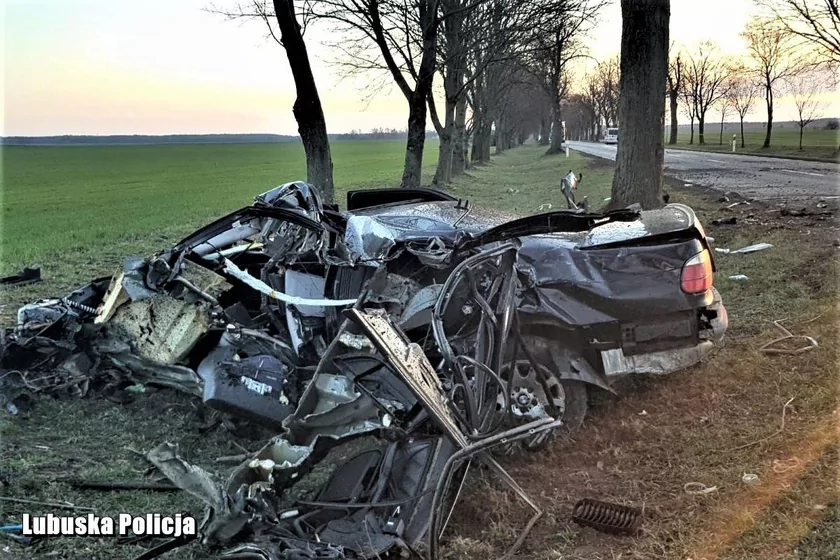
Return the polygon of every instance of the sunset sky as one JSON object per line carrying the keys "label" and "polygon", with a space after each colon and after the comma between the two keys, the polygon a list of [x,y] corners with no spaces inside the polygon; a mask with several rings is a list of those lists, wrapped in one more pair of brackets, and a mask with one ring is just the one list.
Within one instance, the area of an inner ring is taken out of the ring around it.
{"label": "sunset sky", "polygon": [[[261,22],[231,22],[202,10],[211,6],[211,0],[4,0],[3,88],[4,92],[3,135],[221,133],[253,132],[295,134],[297,128],[291,111],[295,89],[283,50],[267,38]],[[339,55],[321,43],[331,37],[327,28],[308,29],[306,37],[330,132],[367,131],[374,127],[405,128],[407,113],[405,100],[396,88],[384,88],[370,101],[363,87],[373,76],[341,81],[334,61]],[[735,56],[746,52],[739,33],[754,11],[752,0],[672,0],[671,38],[690,48],[704,40],[714,40],[722,51]],[[606,9],[591,42],[592,54],[601,59],[619,53],[621,27],[618,0]],[[825,116],[840,115],[840,96],[836,93],[824,93]],[[790,99],[781,98],[775,119],[788,120],[794,115]],[[236,0],[214,0],[218,7],[235,6]],[[761,104],[750,118],[763,121]]]}

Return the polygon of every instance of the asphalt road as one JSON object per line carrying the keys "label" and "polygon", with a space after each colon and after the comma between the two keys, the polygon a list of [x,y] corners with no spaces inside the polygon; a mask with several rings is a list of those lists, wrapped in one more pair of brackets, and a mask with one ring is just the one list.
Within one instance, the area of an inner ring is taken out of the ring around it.
{"label": "asphalt road", "polygon": [[[687,183],[710,187],[724,191],[734,191],[745,197],[777,202],[840,196],[840,187],[838,183],[840,164],[721,153],[712,153],[666,149],[665,160],[665,173]],[[612,160],[616,158],[616,145],[568,141],[570,149]]]}

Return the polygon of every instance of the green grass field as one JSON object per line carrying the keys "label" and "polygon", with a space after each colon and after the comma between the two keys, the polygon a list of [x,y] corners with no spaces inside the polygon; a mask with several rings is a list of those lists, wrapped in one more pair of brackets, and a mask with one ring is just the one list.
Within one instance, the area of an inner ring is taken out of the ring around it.
{"label": "green grass field", "polygon": [[[213,217],[250,203],[254,196],[285,182],[306,178],[303,147],[296,144],[206,145],[61,147],[3,147],[2,273],[7,273],[24,265],[86,262],[91,247],[112,255],[118,262],[127,250],[149,251],[166,245]],[[334,142],[332,147],[338,203],[343,203],[347,189],[397,186],[402,172],[404,143],[399,141]],[[437,160],[437,142],[429,142],[424,160],[424,180],[431,180]]]}
{"label": "green grass field", "polygon": [[711,123],[706,125],[705,145],[699,145],[699,136],[695,125],[694,145],[689,144],[690,132],[679,132],[677,146],[667,145],[668,138],[666,134],[666,147],[721,152],[731,152],[731,141],[733,133],[738,135],[736,152],[753,154],[795,158],[804,158],[837,161],[840,157],[837,147],[840,143],[840,130],[805,129],[803,139],[803,149],[799,151],[799,128],[795,127],[774,128],[771,137],[771,145],[769,149],[762,148],[765,135],[763,130],[745,131],[745,147],[741,149],[740,128],[737,123],[724,123],[723,145],[720,144],[720,123]]}
{"label": "green grass field", "polygon": [[[145,255],[172,244],[201,225],[225,213],[250,203],[254,196],[289,180],[306,179],[302,146],[285,144],[122,146],[86,147],[3,147],[2,274],[9,274],[25,266],[43,266],[42,273],[60,290],[95,276],[110,274],[130,254]],[[564,201],[557,185],[567,166],[579,172],[587,161],[575,153],[569,158],[540,157],[534,162],[534,154],[543,148],[513,151],[500,157],[501,165],[491,164],[455,181],[452,193],[492,207],[524,213],[537,212],[533,199],[557,207]],[[337,201],[343,207],[348,189],[397,186],[402,172],[404,143],[400,141],[335,142],[332,147]],[[589,171],[583,185],[593,204],[608,196],[612,171]],[[424,183],[431,183],[437,159],[437,142],[429,142],[424,160]],[[508,194],[506,184],[519,192]]]}

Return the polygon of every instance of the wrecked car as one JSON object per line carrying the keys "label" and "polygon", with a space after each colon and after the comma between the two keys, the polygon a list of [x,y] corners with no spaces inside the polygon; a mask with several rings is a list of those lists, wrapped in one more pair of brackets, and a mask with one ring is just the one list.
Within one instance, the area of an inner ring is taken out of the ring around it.
{"label": "wrecked car", "polygon": [[[507,382],[512,415],[525,419],[542,416],[561,417],[569,428],[580,424],[586,413],[588,387],[611,390],[615,378],[636,373],[669,373],[697,363],[721,341],[727,326],[726,310],[713,284],[714,262],[702,227],[690,207],[675,203],[653,211],[626,209],[604,214],[558,211],[517,218],[479,208],[432,189],[379,189],[349,191],[345,211],[323,203],[313,186],[294,181],[257,196],[253,204],[222,217],[148,259],[131,258],[113,278],[100,278],[64,298],[35,302],[19,309],[17,329],[4,341],[3,368],[24,371],[38,369],[56,375],[39,383],[82,381],[90,370],[106,366],[141,381],[151,381],[198,395],[211,407],[279,426],[294,410],[326,349],[339,333],[343,310],[352,306],[377,271],[385,282],[372,303],[386,310],[408,337],[437,359],[441,353],[430,337],[435,305],[456,265],[468,256],[516,239],[514,334],[496,360],[494,371]],[[457,280],[464,287],[445,308],[446,338],[465,355],[487,344],[475,290],[497,282],[491,270],[481,275],[467,268]],[[350,348],[366,342],[346,333],[341,342]]]}
{"label": "wrecked car", "polygon": [[[146,383],[172,387],[201,399],[208,407],[275,428],[278,434],[234,469],[225,484],[179,457],[177,447],[164,443],[146,456],[164,476],[208,506],[198,539],[227,558],[377,558],[421,550],[433,559],[471,462],[481,463],[530,506],[534,513],[510,551],[518,547],[542,512],[489,453],[541,449],[562,428],[574,428],[584,420],[589,387],[611,390],[616,378],[635,373],[668,373],[699,362],[725,336],[727,313],[713,284],[714,265],[703,228],[690,208],[674,203],[654,212],[629,208],[603,213],[560,211],[517,218],[477,208],[433,189],[351,190],[345,210],[323,203],[313,186],[294,181],[257,196],[254,202],[203,227],[171,247],[147,258],[129,258],[114,276],[97,279],[64,297],[33,302],[18,309],[17,326],[3,337],[0,385],[1,404],[12,408],[17,395],[35,391],[87,393],[94,384],[103,388]],[[186,541],[162,544],[161,552]]]}

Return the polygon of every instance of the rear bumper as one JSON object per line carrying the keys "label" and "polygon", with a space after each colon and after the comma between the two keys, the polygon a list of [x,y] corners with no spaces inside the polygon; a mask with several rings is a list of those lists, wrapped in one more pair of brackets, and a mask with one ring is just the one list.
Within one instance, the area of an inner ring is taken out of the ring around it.
{"label": "rear bumper", "polygon": [[709,313],[713,312],[716,316],[710,319],[710,328],[701,333],[701,342],[694,346],[629,356],[625,356],[622,349],[617,349],[602,351],[601,356],[605,375],[611,378],[632,374],[668,374],[697,364],[710,354],[716,347],[722,343],[728,326],[728,315],[718,292],[713,288],[713,303],[706,308]]}

